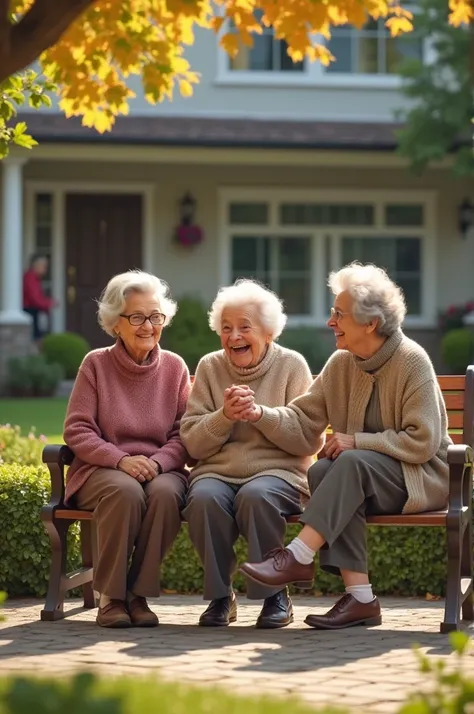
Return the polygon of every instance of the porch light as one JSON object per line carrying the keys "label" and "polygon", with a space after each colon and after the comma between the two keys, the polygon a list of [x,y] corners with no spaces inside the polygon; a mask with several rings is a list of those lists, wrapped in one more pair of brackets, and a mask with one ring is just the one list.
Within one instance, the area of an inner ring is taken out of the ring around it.
{"label": "porch light", "polygon": [[470,228],[474,227],[474,204],[466,196],[460,205],[458,210],[459,230],[463,238],[466,238]]}
{"label": "porch light", "polygon": [[194,221],[194,217],[196,205],[196,201],[192,195],[188,192],[182,197],[180,203],[180,217],[182,225],[192,225]]}

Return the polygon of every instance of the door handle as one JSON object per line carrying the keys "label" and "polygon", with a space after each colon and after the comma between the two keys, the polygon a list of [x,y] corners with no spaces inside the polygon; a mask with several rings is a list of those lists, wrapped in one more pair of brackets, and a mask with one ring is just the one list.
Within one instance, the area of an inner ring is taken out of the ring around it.
{"label": "door handle", "polygon": [[73,286],[68,286],[67,293],[68,304],[72,305],[75,303],[76,299],[76,288]]}
{"label": "door handle", "polygon": [[75,266],[69,266],[68,269],[68,276],[70,279],[74,279],[76,276],[76,270]]}

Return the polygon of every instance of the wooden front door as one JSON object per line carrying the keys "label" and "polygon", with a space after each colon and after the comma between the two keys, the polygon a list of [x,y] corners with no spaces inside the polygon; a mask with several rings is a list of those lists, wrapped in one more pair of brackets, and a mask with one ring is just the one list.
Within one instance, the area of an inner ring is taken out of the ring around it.
{"label": "wooden front door", "polygon": [[87,339],[92,349],[112,343],[111,339],[102,331],[97,322],[97,300],[110,278],[116,274],[135,268],[142,268],[142,196],[136,195],[114,194],[110,195],[90,194],[69,194],[66,199],[66,309],[67,330],[78,333]]}

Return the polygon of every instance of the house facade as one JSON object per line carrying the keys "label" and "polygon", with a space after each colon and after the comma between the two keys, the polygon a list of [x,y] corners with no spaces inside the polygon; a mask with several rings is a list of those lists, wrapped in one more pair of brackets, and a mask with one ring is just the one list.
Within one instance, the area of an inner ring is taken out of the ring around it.
{"label": "house facade", "polygon": [[[307,325],[323,329],[331,301],[326,288],[327,273],[355,259],[385,266],[405,291],[409,308],[405,328],[435,355],[438,310],[473,298],[474,228],[460,233],[459,208],[464,198],[474,198],[474,181],[454,179],[448,158],[418,177],[409,172],[406,162],[395,154],[395,111],[405,105],[395,70],[399,57],[421,55],[429,62],[431,49],[414,38],[389,38],[381,23],[371,23],[363,32],[341,27],[331,39],[337,62],[328,70],[317,64],[292,65],[283,43],[274,39],[270,31],[257,39],[254,47],[230,61],[210,33],[200,32],[188,54],[191,64],[203,76],[191,99],[179,97],[153,108],[144,101],[138,81],[130,115],[119,119],[112,133],[101,136],[53,110],[25,115],[30,130],[40,143],[32,152],[14,151],[1,165],[0,337],[3,353],[22,350],[30,330],[21,307],[21,276],[30,255],[38,251],[52,257],[47,289],[60,305],[52,313],[52,330],[81,332],[94,347],[107,343],[96,324],[96,300],[111,275],[135,266],[153,272],[168,282],[174,296],[195,295],[208,305],[219,287],[240,276],[253,276],[269,284],[285,300],[290,325]],[[180,245],[175,238],[186,193],[194,197],[194,221],[201,230],[202,241],[193,246]]]}

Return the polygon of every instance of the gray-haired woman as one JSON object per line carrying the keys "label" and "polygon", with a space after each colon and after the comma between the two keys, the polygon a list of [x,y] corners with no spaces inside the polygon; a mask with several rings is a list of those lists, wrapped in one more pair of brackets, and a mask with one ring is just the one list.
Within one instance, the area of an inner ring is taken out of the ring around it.
{"label": "gray-haired woman", "polygon": [[[237,562],[233,547],[240,532],[248,541],[250,559],[259,560],[270,550],[282,546],[286,527],[285,516],[300,513],[309,493],[306,472],[312,460],[306,455],[296,455],[243,419],[242,414],[254,398],[271,407],[284,405],[307,390],[312,380],[308,365],[301,355],[274,343],[286,324],[281,302],[273,292],[250,280],[239,280],[233,285],[220,290],[210,310],[210,325],[220,336],[223,349],[206,356],[200,361],[186,411],[181,423],[181,437],[190,455],[199,461],[190,475],[191,485],[184,514],[188,522],[190,536],[204,566],[204,598],[212,601],[199,620],[202,626],[227,625],[237,618],[236,600],[232,589],[232,576]],[[257,622],[257,627],[268,628],[284,627],[293,620],[293,612],[286,586],[268,587],[250,582],[247,593],[250,599],[264,599],[264,605]]]}
{"label": "gray-haired woman", "polygon": [[153,275],[139,271],[130,271],[111,278],[99,301],[98,319],[102,327],[115,341],[114,346],[89,352],[80,367],[70,399],[65,422],[64,440],[76,455],[67,475],[66,500],[75,503],[79,508],[93,511],[98,537],[98,558],[94,565],[94,589],[101,594],[97,623],[105,627],[157,626],[158,618],[147,605],[146,597],[159,595],[160,564],[179,531],[187,486],[185,466],[187,455],[179,436],[179,421],[184,412],[190,388],[189,372],[184,362],[178,355],[160,349],[159,342],[163,328],[176,313],[176,303],[169,298],[167,285]]}
{"label": "gray-haired woman", "polygon": [[330,358],[308,393],[296,399],[287,408],[273,409],[253,403],[241,416],[270,440],[278,441],[288,452],[303,455],[318,450],[320,436],[330,423],[334,432],[308,474],[312,496],[300,520],[305,524],[297,538],[262,562],[246,562],[241,569],[252,581],[277,587],[296,581],[311,583],[314,576],[314,555],[318,551],[322,569],[342,575],[347,592],[326,615],[308,615],[304,622],[317,629],[336,629],[356,625],[376,625],[381,623],[380,604],[373,594],[367,573],[365,514],[411,513],[444,508],[448,492],[447,448],[451,441],[448,435],[445,405],[430,359],[421,346],[406,337],[400,329],[406,310],[403,294],[382,269],[369,265],[352,264],[330,275],[329,284],[336,298],[328,324],[334,331],[337,350]]}

